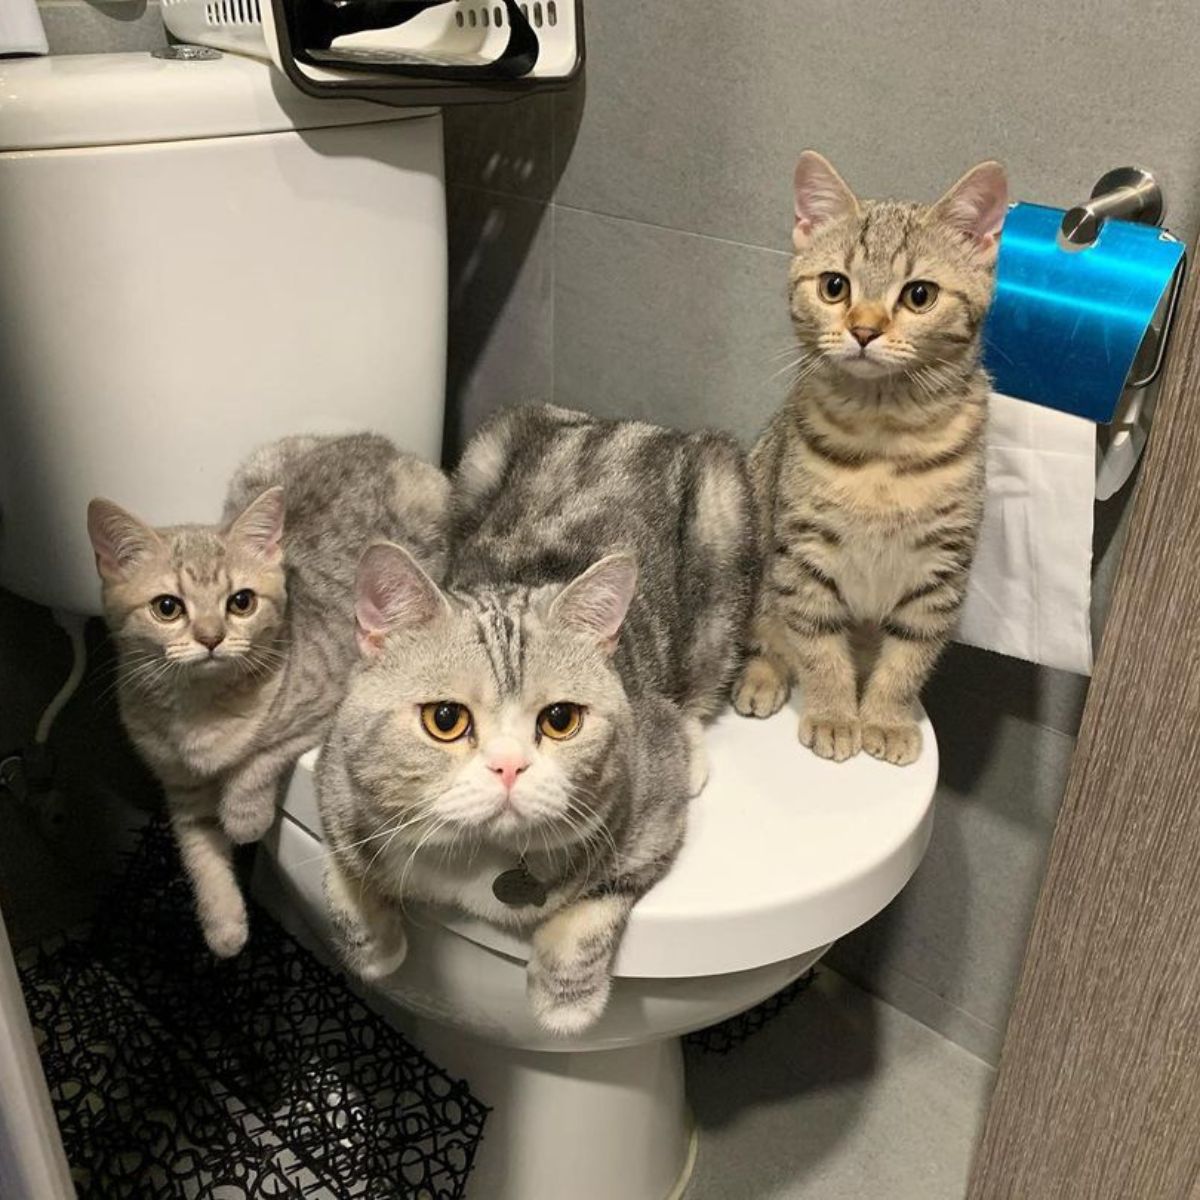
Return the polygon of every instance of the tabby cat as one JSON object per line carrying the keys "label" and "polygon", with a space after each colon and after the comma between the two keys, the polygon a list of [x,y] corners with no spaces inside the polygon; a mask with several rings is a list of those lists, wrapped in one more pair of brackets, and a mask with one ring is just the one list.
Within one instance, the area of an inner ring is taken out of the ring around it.
{"label": "tabby cat", "polygon": [[618,423],[551,408],[529,408],[500,415],[470,443],[454,478],[451,564],[444,590],[398,545],[373,546],[359,569],[357,624],[363,655],[320,758],[318,797],[330,853],[326,893],[349,966],[371,979],[398,967],[407,948],[399,906],[407,898],[443,903],[496,923],[533,931],[527,982],[534,1016],[552,1033],[568,1036],[593,1024],[608,1001],[611,963],[633,904],[668,870],[683,837],[688,799],[706,780],[702,726],[725,705],[752,607],[757,554],[750,486],[737,445],[717,433],[687,435],[639,423]]}
{"label": "tabby cat", "polygon": [[[793,680],[803,686],[800,740],[821,756],[841,761],[861,750],[898,765],[913,762],[921,750],[914,704],[954,626],[964,595],[981,517],[989,379],[980,361],[980,331],[991,299],[997,244],[1007,205],[1005,171],[994,161],[975,166],[934,206],[886,201],[860,202],[826,160],[811,151],[802,155],[795,173],[795,255],[790,274],[790,309],[800,349],[797,385],[752,452],[751,465],[765,559],[763,586],[753,629],[751,657],[734,691],[735,706],[743,715],[766,716],[782,707]],[[869,632],[873,663],[856,654],[856,634]]]}
{"label": "tabby cat", "polygon": [[378,538],[403,538],[435,577],[444,568],[449,483],[438,469],[398,452],[384,437],[365,435],[288,438],[261,449],[240,468],[229,487],[224,524],[153,528],[110,501],[96,498],[88,507],[88,526],[101,578],[105,613],[118,650],[120,716],[138,751],[164,786],[173,830],[193,892],[201,930],[212,953],[224,957],[238,953],[247,938],[246,909],[232,865],[232,844],[258,840],[272,823],[277,790],[298,755],[320,743],[357,655],[352,627],[355,568],[366,544]]}

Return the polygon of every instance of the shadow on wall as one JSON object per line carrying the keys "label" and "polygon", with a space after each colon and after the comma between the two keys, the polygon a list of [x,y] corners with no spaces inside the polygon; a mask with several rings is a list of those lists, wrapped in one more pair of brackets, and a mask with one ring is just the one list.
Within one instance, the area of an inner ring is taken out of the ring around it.
{"label": "shadow on wall", "polygon": [[[829,957],[835,967],[988,1060],[997,1061],[1073,751],[1090,681],[1083,677],[953,644],[926,689],[925,704],[938,733],[941,759],[937,814],[929,852],[910,885],[883,913],[837,945]],[[1112,501],[1097,506],[1095,515],[1092,623],[1097,652],[1132,505],[1135,479]]]}
{"label": "shadow on wall", "polygon": [[[695,1179],[702,1192],[718,1177],[739,1179],[738,1200],[756,1200],[779,1195],[776,1186],[786,1179],[790,1194],[809,1180],[821,1178],[829,1159],[838,1157],[840,1144],[855,1132],[867,1094],[866,1082],[874,1077],[882,1064],[876,1008],[860,994],[851,994],[818,967],[818,980],[758,1032],[725,1056],[688,1047],[688,1095],[701,1136],[701,1154],[736,1148],[750,1160],[734,1164],[701,1162]],[[726,1130],[735,1135],[726,1144]]]}
{"label": "shadow on wall", "polygon": [[1070,761],[1087,686],[1085,679],[963,646],[951,646],[926,691],[925,704],[938,735],[941,762],[935,823],[928,853],[910,884],[886,910],[835,947],[829,961],[837,968],[990,1062],[997,1060]]}
{"label": "shadow on wall", "polygon": [[52,3],[39,3],[39,11],[52,55],[70,54],[149,51],[166,45],[168,41],[158,0],[58,0]]}
{"label": "shadow on wall", "polygon": [[451,107],[444,112],[449,239],[449,347],[444,458],[452,464],[466,439],[489,413],[504,405],[548,401],[553,398],[552,327],[554,251],[552,199],[563,168],[569,158],[582,115],[586,85],[582,76],[567,92],[539,94],[507,104]]}

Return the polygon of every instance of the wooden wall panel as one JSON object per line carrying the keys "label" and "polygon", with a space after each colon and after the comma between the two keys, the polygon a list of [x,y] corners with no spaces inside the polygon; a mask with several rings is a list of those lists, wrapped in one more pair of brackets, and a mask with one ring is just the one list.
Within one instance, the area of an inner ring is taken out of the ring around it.
{"label": "wooden wall panel", "polygon": [[1200,1200],[1200,276],[1194,269],[1187,287],[1103,642],[1052,847],[986,1127],[974,1164],[968,1200]]}

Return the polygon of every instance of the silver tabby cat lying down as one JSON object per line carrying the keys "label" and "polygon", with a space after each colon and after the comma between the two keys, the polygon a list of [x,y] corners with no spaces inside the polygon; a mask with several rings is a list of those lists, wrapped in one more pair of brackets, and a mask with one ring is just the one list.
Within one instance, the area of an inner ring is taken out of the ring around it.
{"label": "silver tabby cat lying down", "polygon": [[383,977],[400,964],[407,948],[400,907],[407,897],[450,905],[493,922],[533,930],[528,988],[534,1014],[546,1029],[564,1036],[586,1029],[602,1014],[610,988],[610,967],[632,906],[667,871],[683,838],[688,800],[706,781],[702,726],[724,705],[753,601],[756,555],[751,494],[741,454],[732,441],[712,433],[685,435],[644,424],[606,422],[559,409],[533,408],[504,413],[469,444],[453,482],[454,519],[447,586],[441,589],[407,550],[388,544],[369,549],[358,574],[357,629],[364,661],[353,676],[320,759],[317,791],[330,854],[325,890],[347,963],[367,979]]}
{"label": "silver tabby cat lying down", "polygon": [[91,501],[87,520],[102,583],[105,613],[119,653],[119,712],[135,746],[164,786],[174,834],[194,893],[198,917],[208,947],[220,957],[238,953],[247,938],[246,908],[232,868],[232,844],[260,839],[272,822],[277,790],[298,755],[320,743],[357,655],[353,632],[354,574],[364,547],[381,538],[403,539],[431,572],[438,575],[445,562],[448,485],[440,470],[398,452],[385,438],[365,434],[346,437],[293,437],[263,448],[242,466],[231,483],[222,526],[186,525],[154,529],[107,499]]}

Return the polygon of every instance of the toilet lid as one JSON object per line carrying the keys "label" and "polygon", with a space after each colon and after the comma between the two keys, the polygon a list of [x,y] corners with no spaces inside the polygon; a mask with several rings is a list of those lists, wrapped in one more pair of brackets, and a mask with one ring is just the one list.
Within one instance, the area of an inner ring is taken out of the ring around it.
{"label": "toilet lid", "polygon": [[[797,714],[788,707],[771,719],[749,720],[729,712],[707,731],[711,773],[705,790],[691,802],[686,840],[670,873],[635,907],[614,966],[614,975],[629,977],[690,977],[752,969],[825,946],[865,922],[888,904],[912,876],[929,842],[938,769],[937,747],[931,724],[923,718],[924,751],[915,765],[897,768],[862,754],[842,764],[821,760],[797,742]],[[519,959],[528,959],[528,942],[480,919],[439,910],[435,917],[445,926],[486,947]],[[294,803],[312,789],[293,786],[286,808],[314,833],[320,826]]]}

